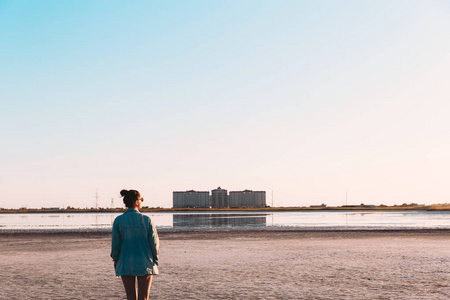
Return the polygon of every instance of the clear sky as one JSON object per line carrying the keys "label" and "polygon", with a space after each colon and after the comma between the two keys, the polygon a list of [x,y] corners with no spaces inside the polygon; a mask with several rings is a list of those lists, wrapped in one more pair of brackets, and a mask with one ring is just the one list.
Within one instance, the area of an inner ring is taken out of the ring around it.
{"label": "clear sky", "polygon": [[0,208],[64,206],[95,207],[95,193],[98,188],[100,206],[109,206],[113,197],[116,206],[120,206],[119,190],[138,189],[145,199],[144,205],[172,207],[172,191],[191,190],[209,191],[219,186],[229,190],[267,190],[267,202],[271,205],[273,191],[275,206],[300,206],[325,203],[329,205],[344,205],[348,190],[348,204],[450,203],[450,1],[267,1],[263,0],[213,1],[45,1],[0,1]]}

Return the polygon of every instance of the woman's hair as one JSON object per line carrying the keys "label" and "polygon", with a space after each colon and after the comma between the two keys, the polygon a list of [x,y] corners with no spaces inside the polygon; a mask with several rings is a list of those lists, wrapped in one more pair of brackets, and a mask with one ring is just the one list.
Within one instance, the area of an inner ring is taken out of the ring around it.
{"label": "woman's hair", "polygon": [[[126,207],[130,208],[133,207],[134,202],[141,199],[140,193],[138,191],[134,190],[122,190],[121,189],[120,194],[123,198],[123,201],[126,206]],[[143,202],[143,199],[142,200]]]}

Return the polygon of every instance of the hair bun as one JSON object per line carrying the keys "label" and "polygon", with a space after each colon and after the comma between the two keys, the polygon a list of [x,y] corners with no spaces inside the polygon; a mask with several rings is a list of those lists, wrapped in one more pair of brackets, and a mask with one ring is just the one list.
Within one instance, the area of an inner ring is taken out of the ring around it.
{"label": "hair bun", "polygon": [[128,192],[127,190],[121,190],[120,193],[120,194],[123,198]]}

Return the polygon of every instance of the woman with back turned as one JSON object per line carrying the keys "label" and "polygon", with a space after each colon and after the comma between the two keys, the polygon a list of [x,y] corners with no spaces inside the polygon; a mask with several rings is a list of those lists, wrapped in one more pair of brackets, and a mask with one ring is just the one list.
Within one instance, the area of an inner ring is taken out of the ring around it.
{"label": "woman with back turned", "polygon": [[[111,256],[114,262],[116,276],[121,276],[128,300],[141,300],[148,299],[149,292],[151,287],[152,275],[158,275],[159,238],[155,227],[149,217],[138,212],[142,205],[143,199],[138,191],[134,190],[122,190],[120,193],[126,206],[128,209],[114,220],[112,235],[112,241]],[[136,296],[136,279],[137,277],[138,295],[138,299]]]}

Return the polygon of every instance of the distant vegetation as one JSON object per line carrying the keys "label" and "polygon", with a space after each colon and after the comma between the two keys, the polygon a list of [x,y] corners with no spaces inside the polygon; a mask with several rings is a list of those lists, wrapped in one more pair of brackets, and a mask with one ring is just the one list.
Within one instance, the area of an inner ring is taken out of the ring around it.
{"label": "distant vegetation", "polygon": [[[378,206],[360,204],[362,205],[350,205],[331,207],[324,204],[320,205],[315,205],[307,207],[276,207],[254,208],[162,208],[158,207],[154,208],[146,207],[141,208],[141,212],[177,212],[202,211],[206,212],[211,211],[305,211],[328,210],[414,210],[437,211],[450,211],[450,203],[427,205],[422,205],[414,203],[408,204],[405,203],[401,205],[388,206],[382,204]],[[126,208],[78,208],[70,207],[64,208],[54,207],[35,209],[28,209],[23,207],[19,209],[6,209],[0,208],[0,213],[82,213],[123,212]]]}

